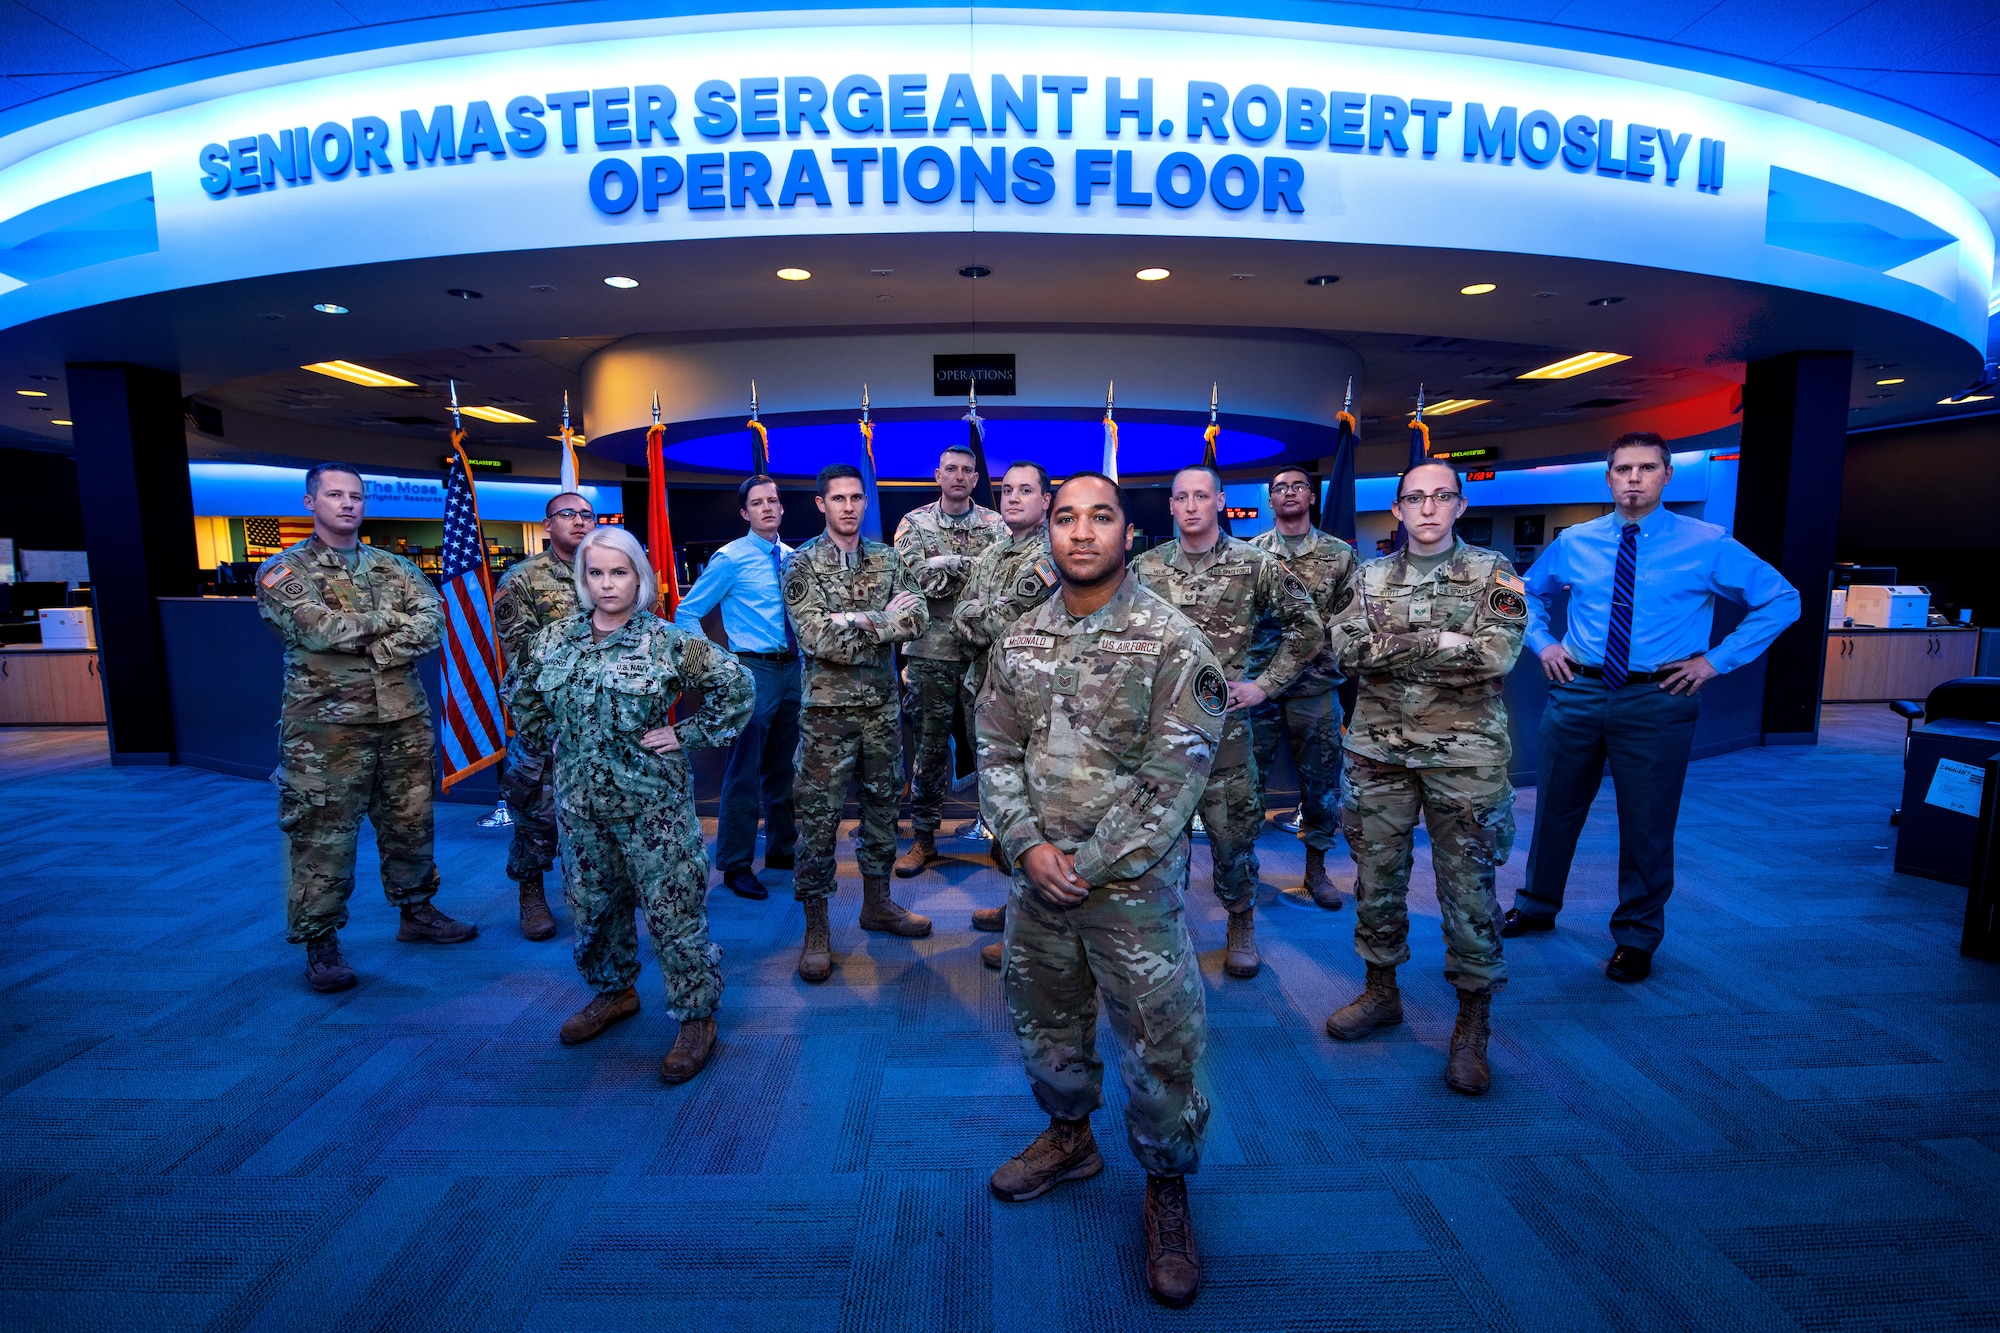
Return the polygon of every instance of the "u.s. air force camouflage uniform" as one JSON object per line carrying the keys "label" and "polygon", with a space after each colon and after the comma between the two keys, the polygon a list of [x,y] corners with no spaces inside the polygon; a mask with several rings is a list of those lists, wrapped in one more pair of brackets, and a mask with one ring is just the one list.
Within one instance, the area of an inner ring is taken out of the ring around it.
{"label": "u.s. air force camouflage uniform", "polygon": [[[1299,838],[1309,847],[1323,851],[1333,846],[1337,829],[1343,714],[1336,688],[1343,680],[1334,628],[1338,614],[1348,601],[1357,561],[1353,546],[1316,528],[1295,539],[1272,530],[1249,540],[1279,561],[1306,586],[1327,633],[1318,652],[1284,692],[1249,711],[1256,765],[1260,809],[1281,730],[1288,733],[1300,786],[1303,815]],[[1282,626],[1273,619],[1257,625],[1245,670],[1254,679],[1275,656],[1282,640]]]}
{"label": "u.s. air force camouflage uniform", "polygon": [[[1179,1176],[1195,1169],[1210,1105],[1192,1080],[1206,1040],[1203,987],[1180,895],[1189,857],[1188,825],[1207,780],[1226,709],[1226,681],[1200,630],[1128,575],[1110,601],[1085,618],[1072,617],[1058,598],[1022,618],[996,645],[976,714],[983,816],[1015,864],[1005,939],[1004,991],[1037,1102],[1057,1120],[1081,1120],[1100,1105],[1103,1065],[1094,1044],[1100,991],[1121,1045],[1128,1139],[1149,1175]],[[1064,910],[1044,901],[1019,868],[1027,851],[1044,842],[1073,856],[1075,874],[1091,887],[1085,901]]]}
{"label": "u.s. air force camouflage uniform", "polygon": [[[965,685],[966,662],[975,654],[955,631],[953,614],[974,561],[989,547],[1008,541],[1008,530],[997,512],[974,504],[962,515],[946,514],[939,499],[909,512],[897,527],[893,545],[927,602],[928,622],[924,631],[903,648],[913,701],[915,750],[911,772],[912,827],[917,834],[933,834],[941,823],[944,795],[952,779],[949,745],[955,719],[962,711],[969,717],[972,698]],[[933,566],[929,561],[940,556],[944,562]]]}
{"label": "u.s. air force camouflage uniform", "polygon": [[[585,981],[599,994],[614,995],[633,986],[639,971],[634,911],[643,911],[662,972],[670,1015],[683,1023],[714,1016],[723,986],[719,951],[709,938],[705,900],[708,870],[686,751],[729,744],[750,716],[754,694],[751,676],[726,650],[642,610],[623,627],[594,643],[588,615],[569,616],[538,632],[508,674],[505,693],[520,736],[539,754],[554,750],[566,897],[576,925],[575,962]],[[644,734],[668,722],[671,708],[684,689],[703,693],[696,715],[674,724],[682,749],[659,754],[640,745]]]}
{"label": "u.s. air force camouflage uniform", "polygon": [[965,582],[952,615],[953,628],[972,654],[966,677],[968,692],[976,700],[987,674],[990,649],[1018,619],[1053,596],[1059,584],[1046,528],[1038,528],[1031,533],[993,545],[979,556]]}
{"label": "u.s. air force camouflage uniform", "polygon": [[[903,781],[900,717],[892,644],[916,638],[929,622],[919,589],[893,547],[866,540],[850,555],[823,535],[803,544],[786,563],[783,586],[786,605],[805,658],[796,785],[800,843],[794,883],[798,900],[826,898],[835,892],[835,845],[840,815],[850,780],[857,784],[860,815],[856,860],[865,879],[888,877],[895,857],[897,813]],[[884,612],[889,600],[905,591],[920,595],[916,608],[894,619]]]}
{"label": "u.s. air force camouflage uniform", "polygon": [[[500,776],[500,787],[514,820],[506,868],[508,877],[519,882],[544,873],[553,866],[558,838],[550,755],[547,749],[531,750],[518,731],[509,741]],[[560,560],[550,548],[515,564],[502,579],[494,600],[494,621],[507,664],[524,661],[530,643],[543,627],[578,613],[573,564]]]}
{"label": "u.s. air force camouflage uniform", "polygon": [[[1394,967],[1409,959],[1407,898],[1415,828],[1420,815],[1429,829],[1447,952],[1446,976],[1462,992],[1491,993],[1505,982],[1494,874],[1510,853],[1514,836],[1513,791],[1506,772],[1511,750],[1501,684],[1519,656],[1528,615],[1523,586],[1506,557],[1456,540],[1447,557],[1427,574],[1417,575],[1404,551],[1362,564],[1337,631],[1343,666],[1359,674],[1359,695],[1347,739],[1342,798],[1343,825],[1357,870],[1356,952],[1371,966]],[[1467,636],[1471,643],[1440,651],[1437,636],[1446,630]]]}
{"label": "u.s. air force camouflage uniform", "polygon": [[[1305,585],[1265,552],[1228,534],[1220,534],[1214,547],[1198,555],[1184,551],[1177,539],[1149,550],[1132,562],[1131,571],[1146,587],[1170,603],[1204,633],[1227,679],[1242,680],[1255,628],[1266,617],[1279,621],[1281,632],[1277,649],[1254,683],[1274,697],[1288,687],[1310,663],[1323,640],[1323,628]],[[1253,908],[1259,869],[1254,846],[1264,821],[1247,720],[1241,711],[1228,716],[1199,812],[1210,843],[1215,894],[1232,913]]]}
{"label": "u.s. air force camouflage uniform", "polygon": [[281,765],[272,776],[279,790],[279,826],[288,837],[287,940],[303,944],[345,926],[354,880],[357,835],[364,815],[374,825],[384,888],[391,904],[413,908],[432,900],[439,882],[433,855],[433,737],[429,705],[415,663],[439,647],[445,630],[440,597],[422,572],[407,559],[363,544],[344,554],[314,537],[264,561],[257,576],[259,611],[285,642],[285,678],[281,722]]}

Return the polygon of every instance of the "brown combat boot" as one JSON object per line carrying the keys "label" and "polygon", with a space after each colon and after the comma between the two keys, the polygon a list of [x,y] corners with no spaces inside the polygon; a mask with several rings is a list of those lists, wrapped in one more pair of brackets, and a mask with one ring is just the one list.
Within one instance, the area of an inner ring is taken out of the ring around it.
{"label": "brown combat boot", "polygon": [[1339,889],[1328,877],[1325,870],[1325,849],[1308,847],[1302,884],[1315,904],[1326,910],[1340,910],[1344,903]]}
{"label": "brown combat boot", "polygon": [[306,943],[307,959],[306,977],[314,990],[323,993],[332,993],[353,987],[357,982],[356,975],[341,956],[336,932],[330,930]]}
{"label": "brown combat boot", "polygon": [[941,859],[936,849],[933,832],[914,832],[912,845],[894,863],[894,874],[902,879],[917,876],[928,865]]}
{"label": "brown combat boot", "polygon": [[1201,1285],[1200,1259],[1195,1242],[1184,1177],[1149,1175],[1144,1213],[1147,1247],[1147,1282],[1153,1297],[1162,1304],[1176,1309],[1191,1304]]}
{"label": "brown combat boot", "polygon": [[800,979],[810,983],[822,983],[830,977],[832,966],[828,899],[821,897],[804,900],[805,932],[797,969]]}
{"label": "brown combat boot", "polygon": [[520,930],[525,938],[532,941],[546,940],[556,935],[558,926],[546,902],[543,876],[538,872],[519,881]]}
{"label": "brown combat boot", "polygon": [[685,1082],[703,1070],[710,1057],[715,1043],[716,1025],[714,1018],[682,1021],[675,1043],[663,1060],[662,1081],[672,1085]]}
{"label": "brown combat boot", "polygon": [[1028,1147],[996,1169],[990,1180],[990,1189],[997,1198],[1010,1202],[1023,1202],[1042,1196],[1061,1182],[1095,1176],[1105,1165],[1096,1145],[1089,1120],[1066,1121],[1052,1118],[1049,1126]]}
{"label": "brown combat boot", "polygon": [[1491,994],[1460,991],[1458,1016],[1451,1036],[1445,1080],[1454,1091],[1475,1096],[1483,1094],[1491,1087],[1491,1077],[1486,1051],[1490,1030]]}
{"label": "brown combat boot", "polygon": [[638,1013],[641,1005],[635,988],[629,987],[620,992],[596,994],[586,1006],[563,1023],[558,1031],[562,1044],[581,1044],[594,1038],[612,1025]]}
{"label": "brown combat boot", "polygon": [[995,941],[985,946],[981,951],[982,962],[988,968],[995,970],[1001,970],[1004,965],[1004,941]]}
{"label": "brown combat boot", "polygon": [[1248,979],[1257,975],[1262,967],[1254,936],[1254,902],[1245,905],[1241,911],[1231,910],[1228,914],[1226,953],[1224,967],[1225,972],[1232,977]]}
{"label": "brown combat boot", "polygon": [[427,902],[402,908],[397,940],[401,942],[426,941],[443,944],[450,944],[468,941],[478,935],[476,924],[454,920]]}
{"label": "brown combat boot", "polygon": [[1001,907],[975,909],[971,916],[971,925],[977,931],[997,932],[1004,931],[1005,927],[1007,909],[1004,903]]}
{"label": "brown combat boot", "polygon": [[932,924],[929,918],[911,912],[891,900],[888,879],[864,876],[864,899],[859,918],[859,925],[866,931],[888,933],[907,938],[924,938],[931,934]]}
{"label": "brown combat boot", "polygon": [[1395,968],[1369,964],[1364,990],[1355,1000],[1332,1014],[1326,1022],[1328,1036],[1345,1041],[1359,1040],[1378,1027],[1399,1025],[1403,1020],[1400,992],[1395,979]]}

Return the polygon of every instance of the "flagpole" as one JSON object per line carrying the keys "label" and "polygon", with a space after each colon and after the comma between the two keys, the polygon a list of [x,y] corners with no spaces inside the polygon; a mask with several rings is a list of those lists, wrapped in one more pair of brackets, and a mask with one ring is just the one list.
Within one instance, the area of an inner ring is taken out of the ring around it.
{"label": "flagpole", "polygon": [[1107,396],[1104,419],[1104,444],[1101,470],[1115,482],[1119,480],[1118,467],[1118,447],[1117,426],[1114,418],[1115,384],[1115,380],[1107,382]]}
{"label": "flagpole", "polygon": [[746,425],[752,434],[751,474],[769,474],[768,432],[760,420],[757,384],[753,377],[750,383],[751,399],[750,418]]}
{"label": "flagpole", "polygon": [[869,385],[864,381],[859,428],[862,439],[860,462],[866,508],[863,519],[861,534],[864,539],[879,542],[883,540],[877,475],[873,447],[874,429],[871,418]]}

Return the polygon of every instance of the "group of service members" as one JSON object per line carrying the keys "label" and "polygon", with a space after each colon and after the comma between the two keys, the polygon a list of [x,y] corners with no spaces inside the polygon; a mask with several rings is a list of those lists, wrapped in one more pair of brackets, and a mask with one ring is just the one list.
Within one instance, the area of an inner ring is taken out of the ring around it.
{"label": "group of service members", "polygon": [[[1366,987],[1325,1024],[1343,1042],[1403,1019],[1395,969],[1409,959],[1407,898],[1417,822],[1427,822],[1457,1016],[1443,1076],[1460,1093],[1487,1091],[1490,999],[1506,982],[1501,940],[1553,921],[1500,912],[1494,882],[1515,837],[1502,685],[1531,626],[1531,593],[1505,557],[1456,538],[1464,488],[1450,464],[1427,460],[1399,478],[1392,509],[1405,540],[1369,563],[1310,523],[1311,477],[1288,467],[1269,478],[1275,528],[1248,542],[1224,532],[1221,474],[1193,465],[1172,479],[1173,539],[1127,561],[1135,529],[1117,481],[1083,472],[1054,487],[1039,463],[1015,462],[998,478],[998,513],[972,503],[978,461],[956,447],[939,460],[939,498],[906,516],[892,546],[862,537],[868,495],[857,467],[829,464],[815,481],[825,531],[793,551],[780,542],[778,484],[756,475],[738,489],[747,535],[722,549],[669,622],[642,547],[570,494],[549,503],[548,549],[509,570],[494,603],[515,727],[501,781],[516,823],[507,863],[529,939],[555,934],[542,883],[560,848],[578,968],[594,997],[560,1028],[564,1043],[585,1042],[639,1009],[636,911],[646,915],[678,1034],[661,1067],[669,1083],[698,1074],[714,1049],[723,973],[706,924],[707,865],[686,750],[732,744],[716,847],[725,886],[750,899],[768,895],[749,865],[761,815],[767,870],[791,869],[805,921],[797,974],[810,983],[831,977],[837,827],[850,786],[858,793],[862,930],[921,939],[932,925],[891,898],[890,876],[914,877],[934,862],[956,720],[971,715],[982,816],[1011,892],[971,924],[1005,936],[988,947],[1048,1129],[992,1175],[995,1196],[1021,1202],[1103,1169],[1088,1117],[1103,1103],[1095,1021],[1102,1001],[1121,1046],[1128,1144],[1146,1172],[1146,1280],[1157,1300],[1184,1306],[1201,1284],[1185,1178],[1196,1167],[1209,1108],[1193,1077],[1205,1044],[1204,986],[1183,908],[1195,821],[1210,841],[1213,888],[1227,912],[1226,974],[1251,978],[1261,969],[1253,927],[1266,770],[1285,730],[1300,774],[1306,893],[1324,909],[1342,906],[1324,865],[1339,820],[1356,867],[1356,948],[1366,965]],[[434,908],[429,715],[412,663],[441,639],[437,594],[408,562],[360,544],[361,478],[333,463],[308,474],[315,534],[259,571],[259,600],[288,643],[280,824],[289,837],[288,938],[307,947],[309,983],[328,992],[356,984],[339,951],[362,814],[375,823],[387,896],[403,911],[398,939],[454,943],[477,933]],[[904,707],[914,713],[913,843],[897,857]],[[1598,704],[1614,708],[1631,672],[1599,648]],[[1630,566],[1616,568],[1611,639],[1633,631]],[[1613,448],[1607,478],[1635,448],[1672,474],[1665,446],[1649,437]],[[1359,699],[1345,730],[1336,687],[1351,674]],[[1558,644],[1540,652],[1552,681],[1574,664]],[[708,611],[721,611],[728,651],[700,632]],[[675,723],[672,706],[688,690],[701,703]]]}

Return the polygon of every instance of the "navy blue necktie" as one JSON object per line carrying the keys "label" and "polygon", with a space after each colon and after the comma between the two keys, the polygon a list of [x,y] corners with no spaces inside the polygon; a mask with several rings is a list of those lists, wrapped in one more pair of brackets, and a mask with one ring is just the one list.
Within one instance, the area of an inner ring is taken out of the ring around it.
{"label": "navy blue necktie", "polygon": [[774,582],[779,590],[780,599],[779,612],[784,627],[786,650],[787,654],[797,654],[797,643],[788,613],[783,602],[782,560],[779,545],[774,541],[771,550],[774,578]]}
{"label": "navy blue necktie", "polygon": [[1638,524],[1623,525],[1615,568],[1610,617],[1602,668],[1604,682],[1608,690],[1622,689],[1628,680],[1636,573],[1637,542],[1640,530]]}

